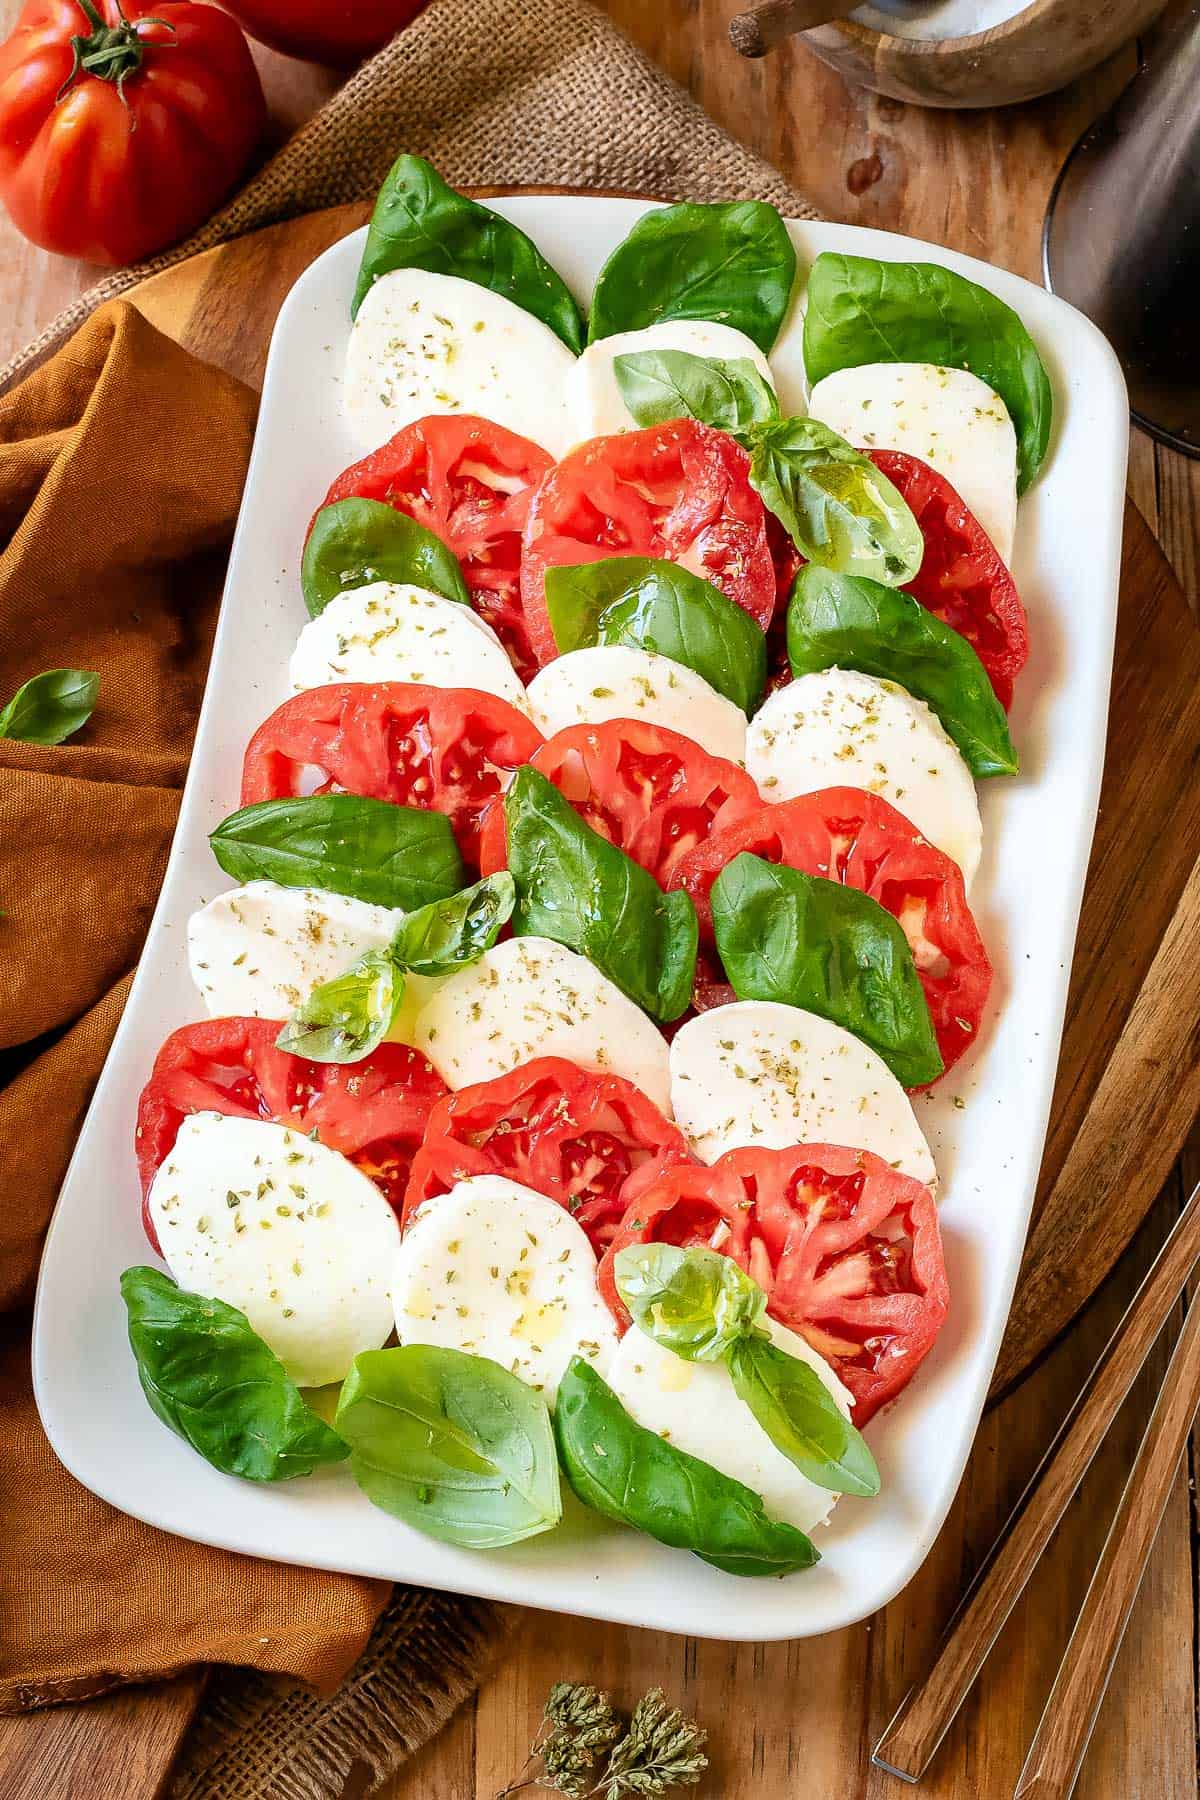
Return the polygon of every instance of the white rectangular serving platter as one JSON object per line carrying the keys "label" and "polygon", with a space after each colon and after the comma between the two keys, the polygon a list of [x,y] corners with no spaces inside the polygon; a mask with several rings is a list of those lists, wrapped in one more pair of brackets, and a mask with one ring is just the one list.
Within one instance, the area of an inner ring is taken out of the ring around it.
{"label": "white rectangular serving platter", "polygon": [[[339,388],[362,231],[333,246],[300,278],[279,314],[199,729],[167,876],[131,996],[69,1168],[43,1258],[34,1329],[34,1381],[42,1420],[56,1453],[78,1480],[113,1505],[165,1531],[266,1558],[428,1585],[577,1614],[737,1641],[799,1637],[835,1630],[877,1610],[905,1585],[923,1561],[951,1504],[976,1430],[1018,1272],[1047,1124],[1075,934],[1101,779],[1116,606],[1128,428],[1126,389],[1112,350],[1085,317],[1038,288],[975,260],[902,237],[832,224],[797,222],[790,227],[804,269],[821,250],[940,262],[985,285],[1018,310],[1041,349],[1053,386],[1057,413],[1049,460],[1021,505],[1013,571],[1030,615],[1032,650],[1011,721],[1024,766],[1020,778],[983,783],[985,855],[972,898],[997,971],[988,1018],[977,1047],[917,1109],[939,1165],[952,1313],[935,1349],[898,1403],[868,1428],[884,1481],[877,1501],[842,1500],[818,1540],[824,1559],[814,1570],[780,1579],[738,1580],[635,1533],[596,1523],[573,1504],[559,1531],[497,1553],[467,1552],[424,1537],[368,1504],[343,1467],[279,1486],[250,1484],[214,1471],[157,1420],[143,1398],[129,1350],[117,1279],[125,1266],[152,1260],[141,1229],[133,1143],[136,1097],[168,1031],[204,1013],[186,972],[185,924],[190,911],[228,885],[209,854],[207,834],[238,802],[241,755],[252,730],[286,694],[286,663],[305,616],[297,572],[306,524],[334,476],[357,454],[340,421]],[[641,201],[519,196],[490,203],[528,232],[583,299],[606,255],[646,208]],[[804,382],[797,317],[773,357],[785,406],[801,402]]]}

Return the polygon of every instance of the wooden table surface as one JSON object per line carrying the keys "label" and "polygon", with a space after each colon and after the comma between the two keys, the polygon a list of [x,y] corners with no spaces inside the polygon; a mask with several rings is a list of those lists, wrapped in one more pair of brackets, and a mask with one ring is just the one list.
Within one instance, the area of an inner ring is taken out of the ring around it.
{"label": "wooden table surface", "polygon": [[[869,1748],[926,1658],[969,1573],[1023,1485],[1179,1206],[1183,1180],[1200,1175],[1199,1150],[1188,1156],[1114,1278],[1050,1358],[985,1419],[955,1507],[929,1559],[905,1593],[872,1620],[828,1638],[775,1645],[727,1645],[531,1613],[514,1614],[515,1640],[498,1668],[440,1737],[381,1790],[386,1800],[490,1800],[520,1766],[550,1682],[563,1677],[595,1681],[627,1704],[656,1682],[710,1728],[713,1771],[699,1793],[735,1800],[883,1800],[906,1790],[869,1767]],[[1080,131],[1114,97],[1135,67],[1132,49],[1060,95],[1016,109],[971,114],[928,112],[853,90],[794,42],[757,65],[743,62],[727,47],[726,28],[738,0],[602,0],[608,12],[725,125],[781,168],[829,217],[929,238],[1037,278],[1041,221],[1052,177]],[[921,1791],[944,1800],[1000,1800],[1011,1793],[1165,1364],[1165,1343],[1131,1397]],[[1189,1465],[1176,1484],[1077,1790],[1081,1800],[1199,1800],[1195,1731],[1198,1636],[1195,1536]],[[1200,462],[1189,462],[1133,434],[1129,488],[1196,606],[1200,588]],[[34,335],[96,272],[33,250],[0,218],[0,361]],[[331,92],[334,77],[263,53],[261,60],[279,136]],[[65,1800],[67,1789],[53,1785],[53,1743],[70,1729],[47,1716],[8,1727],[27,1731],[42,1800]],[[20,0],[0,0],[0,29],[6,31]]]}

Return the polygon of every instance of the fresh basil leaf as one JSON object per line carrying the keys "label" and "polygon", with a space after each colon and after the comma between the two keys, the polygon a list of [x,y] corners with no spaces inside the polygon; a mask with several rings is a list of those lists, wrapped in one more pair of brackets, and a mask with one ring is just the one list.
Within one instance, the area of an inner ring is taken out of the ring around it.
{"label": "fresh basil leaf", "polygon": [[350,314],[356,316],[366,294],[379,277],[394,270],[413,267],[474,282],[513,302],[544,322],[576,354],[583,348],[583,323],[580,308],[564,282],[523,232],[496,213],[454,191],[423,158],[406,154],[397,159],[382,184],[369,226]]}
{"label": "fresh basil leaf", "polygon": [[809,565],[800,570],[793,587],[787,614],[787,645],[794,675],[835,667],[853,669],[896,683],[930,706],[976,777],[1015,774],[1020,766],[1003,708],[974,649],[963,636],[935,616],[910,595],[864,578],[832,572]]}
{"label": "fresh basil leaf", "polygon": [[505,797],[508,862],[518,892],[513,924],[515,934],[553,938],[585,956],[652,1017],[665,1021],[678,1017],[689,1006],[698,945],[698,926],[693,902],[681,891],[666,893],[633,859],[587,826],[555,786],[531,765],[518,770]]}
{"label": "fresh basil leaf", "polygon": [[705,358],[682,350],[651,350],[618,355],[613,362],[614,375],[622,398],[639,426],[645,427],[689,417],[736,435],[753,423],[780,416],[774,391],[750,359]]}
{"label": "fresh basil leaf", "polygon": [[322,507],[316,514],[302,555],[301,586],[308,613],[315,619],[340,593],[380,581],[415,584],[454,601],[470,604],[470,595],[455,554],[433,533],[390,505],[360,497],[349,497]]}
{"label": "fresh basil leaf", "polygon": [[754,1330],[766,1307],[766,1294],[730,1257],[699,1248],[684,1248],[666,1243],[631,1244],[616,1255],[614,1267],[617,1288],[637,1327],[656,1342],[688,1361],[722,1361],[735,1341]]}
{"label": "fresh basil leaf", "polygon": [[671,1547],[689,1550],[724,1572],[747,1576],[781,1575],[812,1567],[820,1555],[804,1533],[767,1515],[762,1498],[747,1487],[635,1423],[602,1377],[578,1355],[570,1362],[558,1388],[554,1424],[561,1463],[573,1490],[586,1505]]}
{"label": "fresh basil leaf", "polygon": [[97,673],[74,669],[53,669],[35,676],[22,685],[0,713],[0,739],[56,746],[82,728],[95,708],[101,678]]}
{"label": "fresh basil leaf", "polygon": [[318,1062],[346,1064],[363,1060],[384,1040],[404,996],[404,973],[387,950],[366,953],[343,974],[317,986],[284,1026],[275,1040],[277,1049]]}
{"label": "fresh basil leaf", "polygon": [[898,585],[916,576],[924,555],[924,539],[914,516],[895,486],[872,462],[820,421],[808,417],[781,419],[756,426],[751,434],[751,485],[784,526],[809,562]]}
{"label": "fresh basil leaf", "polygon": [[223,871],[239,882],[265,878],[287,887],[311,887],[407,911],[457,892],[466,880],[466,872],[448,818],[437,812],[342,793],[264,801],[243,808],[227,817],[209,837],[213,854]]}
{"label": "fresh basil leaf", "polygon": [[588,342],[673,319],[721,322],[743,331],[765,353],[771,350],[789,307],[796,274],[796,256],[787,229],[775,208],[764,202],[742,201],[727,203],[683,203],[648,211],[608,257],[595,284],[588,333]]}
{"label": "fresh basil leaf", "polygon": [[243,1313],[223,1301],[184,1291],[168,1276],[150,1266],[126,1268],[121,1277],[121,1292],[127,1309],[129,1338],[143,1391],[157,1417],[217,1469],[255,1481],[276,1481],[310,1474],[315,1467],[345,1459],[350,1446],[305,1404],[298,1388]]}
{"label": "fresh basil leaf", "polygon": [[413,1344],[358,1354],[343,1386],[335,1424],[351,1445],[351,1469],[359,1486],[373,1504],[438,1540],[473,1549],[490,1549],[514,1543],[554,1528],[561,1516],[561,1492],[549,1411],[542,1396],[495,1362],[452,1349]]}
{"label": "fresh basil leaf", "polygon": [[804,328],[804,356],[810,385],[841,369],[877,362],[916,362],[969,370],[999,393],[1014,421],[1018,453],[1018,491],[1026,490],[1047,455],[1054,403],[1049,378],[1033,340],[1016,313],[984,287],[938,264],[887,261],[827,252],[817,256],[810,273]]}
{"label": "fresh basil leaf", "polygon": [[722,869],[711,891],[713,925],[721,961],[738,998],[784,1003],[832,1020],[876,1050],[903,1086],[916,1087],[935,1080],[944,1070],[926,999],[906,936],[896,919],[873,898],[857,889],[741,852]]}
{"label": "fresh basil leaf", "polygon": [[766,638],[755,620],[711,583],[674,562],[642,557],[615,557],[584,564],[548,568],[545,578],[545,602],[560,653],[591,645],[623,645],[653,652],[690,668],[749,715],[760,703],[766,682]]}
{"label": "fresh basil leaf", "polygon": [[502,870],[457,893],[412,912],[400,922],[389,950],[390,957],[401,969],[425,976],[435,976],[477,960],[496,943],[500,931],[512,915],[517,894],[512,874]]}
{"label": "fresh basil leaf", "polygon": [[829,1491],[872,1497],[881,1490],[877,1463],[859,1432],[844,1415],[815,1369],[762,1336],[743,1336],[731,1346],[726,1364],[735,1391],[775,1446],[812,1482]]}

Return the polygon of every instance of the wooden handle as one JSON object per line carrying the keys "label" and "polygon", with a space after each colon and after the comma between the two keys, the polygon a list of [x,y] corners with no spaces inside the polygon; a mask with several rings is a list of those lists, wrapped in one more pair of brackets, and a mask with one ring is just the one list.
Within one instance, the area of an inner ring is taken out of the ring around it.
{"label": "wooden handle", "polygon": [[761,57],[785,38],[841,17],[854,10],[861,0],[765,0],[764,4],[757,5],[739,14],[730,23],[729,34],[732,44],[741,55],[751,58]]}
{"label": "wooden handle", "polygon": [[[876,1746],[872,1760],[877,1766],[914,1783],[922,1777],[1106,1434],[1131,1385],[1200,1256],[1200,1188],[1198,1184],[1107,1345],[1103,1353],[948,1624],[927,1679],[910,1690]],[[1189,1311],[1189,1326],[1200,1313],[1199,1303]]]}

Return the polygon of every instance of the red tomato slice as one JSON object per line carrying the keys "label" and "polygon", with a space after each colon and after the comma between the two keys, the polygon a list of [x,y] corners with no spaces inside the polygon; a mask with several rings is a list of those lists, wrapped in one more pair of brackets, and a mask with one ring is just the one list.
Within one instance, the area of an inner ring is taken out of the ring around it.
{"label": "red tomato slice", "polygon": [[636,1086],[619,1077],[588,1072],[561,1058],[540,1057],[501,1077],[451,1093],[433,1108],[409,1180],[402,1217],[405,1227],[421,1203],[450,1189],[458,1180],[481,1174],[501,1174],[556,1200],[573,1214],[600,1255],[633,1199],[668,1168],[692,1158],[685,1139]]}
{"label": "red tomato slice", "polygon": [[476,865],[480,817],[488,803],[501,792],[503,775],[529,761],[544,740],[529,718],[498,697],[469,689],[445,689],[399,682],[374,684],[342,683],[308,690],[283,703],[256,731],[245,753],[241,805],[314,792],[341,792],[439,811],[449,816],[465,860]]}
{"label": "red tomato slice", "polygon": [[[705,840],[709,833],[760,809],[761,801],[755,782],[737,765],[711,755],[679,733],[641,721],[615,720],[600,724],[569,727],[553,735],[530,760],[555,785],[592,829],[625,852],[663,884],[683,856]],[[481,873],[489,874],[507,866],[503,807],[498,801],[485,816],[480,844]]]}
{"label": "red tomato slice", "polygon": [[538,445],[478,416],[429,416],[403,429],[383,446],[344,471],[333,483],[322,505],[353,496],[384,502],[438,535],[458,557],[478,614],[497,632],[523,682],[535,672],[539,662],[529,647],[520,590],[521,538],[534,488],[552,466],[552,458]]}
{"label": "red tomato slice", "polygon": [[348,1157],[380,1187],[391,1205],[399,1211],[412,1160],[434,1105],[448,1090],[438,1074],[419,1052],[398,1044],[384,1044],[362,1062],[351,1065],[319,1064],[277,1049],[281,1022],[245,1017],[224,1017],[182,1027],[165,1039],[140,1098],[136,1134],[136,1153],[143,1197],[143,1224],[151,1244],[159,1250],[147,1202],[154,1175],[174,1145],[182,1119],[201,1110],[286,1124]]}
{"label": "red tomato slice", "polygon": [[574,449],[545,476],[532,498],[524,536],[521,584],[526,625],[533,652],[543,666],[558,654],[544,599],[545,573],[552,566],[581,564],[614,556],[646,556],[674,561],[717,586],[766,629],[776,605],[776,578],[765,507],[748,482],[749,455],[727,435],[695,421],[680,420],[638,431],[597,438]]}
{"label": "red tomato slice", "polygon": [[[991,964],[967,902],[961,872],[953,860],[930,844],[903,815],[881,798],[855,788],[831,788],[770,806],[711,836],[679,863],[668,885],[686,888],[696,904],[703,942],[712,945],[710,889],[724,865],[742,851],[865,891],[897,918],[911,946],[947,1071],[977,1035],[991,983]],[[718,994],[708,1004],[729,996]]]}
{"label": "red tomato slice", "polygon": [[769,1314],[804,1337],[828,1361],[854,1397],[854,1418],[859,1427],[904,1387],[932,1345],[947,1315],[949,1294],[936,1207],[929,1189],[868,1151],[818,1144],[777,1149],[732,1149],[711,1166],[673,1167],[634,1201],[604,1256],[599,1277],[601,1292],[622,1329],[630,1322],[616,1287],[613,1265],[616,1254],[628,1244],[654,1242],[714,1249],[732,1257],[767,1293]]}

